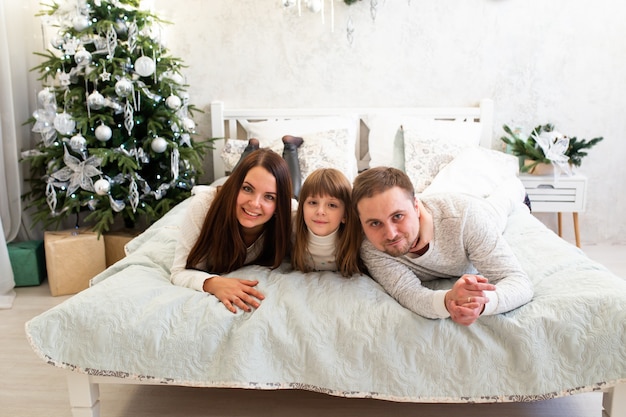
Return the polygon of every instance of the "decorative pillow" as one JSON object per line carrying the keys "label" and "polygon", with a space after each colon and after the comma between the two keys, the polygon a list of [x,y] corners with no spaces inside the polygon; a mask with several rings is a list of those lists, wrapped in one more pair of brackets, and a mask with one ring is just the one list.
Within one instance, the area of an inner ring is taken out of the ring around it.
{"label": "decorative pillow", "polygon": [[405,158],[405,171],[411,179],[414,185],[416,193],[421,193],[429,186],[437,174],[460,153],[462,149],[469,147],[475,147],[479,145],[482,128],[480,123],[436,120],[413,120],[403,125],[403,131]]}
{"label": "decorative pillow", "polygon": [[[302,135],[304,142],[298,149],[298,156],[302,179],[303,182],[314,170],[321,168],[335,168],[344,173],[351,183],[357,174],[355,151],[355,146],[348,129],[339,129]],[[282,155],[282,141],[281,140],[280,151]]]}
{"label": "decorative pillow", "polygon": [[[343,154],[334,156],[334,160],[341,159],[342,163],[349,161],[350,169],[344,172],[351,180],[358,170],[356,152],[357,130],[360,120],[358,116],[349,115],[349,116],[315,117],[278,120],[268,120],[257,122],[241,122],[242,126],[246,130],[248,139],[257,137],[261,147],[269,147],[282,154],[282,136],[287,135],[300,136],[304,138],[313,134],[320,134],[324,137],[324,132],[347,130],[347,144],[342,149]],[[306,149],[299,149],[299,152],[306,152]]]}
{"label": "decorative pillow", "polygon": [[225,170],[230,173],[234,168],[240,159],[242,154],[246,147],[248,142],[247,140],[233,139],[228,139],[225,144],[221,151],[220,156],[224,164]]}
{"label": "decorative pillow", "polygon": [[479,146],[482,129],[481,123],[470,121],[438,120],[421,117],[386,114],[376,114],[366,116],[365,121],[369,129],[368,146],[371,159],[369,167],[380,166],[391,166],[405,171],[405,146],[403,136],[403,130],[411,130],[418,131],[424,136],[450,140],[467,145]]}
{"label": "decorative pillow", "polygon": [[463,148],[457,143],[430,138],[420,139],[412,134],[411,131],[404,131],[405,151],[405,171],[413,183],[416,193],[421,193],[427,188],[438,173],[460,153]]}
{"label": "decorative pillow", "polygon": [[[348,129],[331,130],[311,133],[302,135],[304,142],[298,149],[298,158],[303,182],[316,168],[329,167],[336,168],[343,172],[351,182],[357,174],[354,143]],[[247,144],[246,140],[232,139],[227,141],[221,153],[221,157],[227,171],[232,171],[239,160]],[[284,146],[281,139],[278,143],[274,143],[269,147],[282,156]]]}

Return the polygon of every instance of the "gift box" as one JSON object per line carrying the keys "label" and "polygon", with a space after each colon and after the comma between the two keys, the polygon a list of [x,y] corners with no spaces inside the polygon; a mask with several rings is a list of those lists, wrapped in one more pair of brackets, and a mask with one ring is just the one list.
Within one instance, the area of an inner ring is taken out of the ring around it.
{"label": "gift box", "polygon": [[89,282],[93,277],[106,269],[104,238],[96,233],[88,229],[73,229],[62,231],[45,231],[44,236],[46,266],[50,291],[53,296],[74,294],[88,288]]}
{"label": "gift box", "polygon": [[40,285],[46,275],[46,270],[44,246],[43,240],[30,240],[32,241],[12,242],[7,244],[8,251],[16,287],[29,286],[35,286]]}
{"label": "gift box", "polygon": [[119,231],[108,232],[104,234],[105,253],[106,263],[106,267],[108,267],[127,256],[124,247],[129,242],[141,232],[133,230],[121,230]]}

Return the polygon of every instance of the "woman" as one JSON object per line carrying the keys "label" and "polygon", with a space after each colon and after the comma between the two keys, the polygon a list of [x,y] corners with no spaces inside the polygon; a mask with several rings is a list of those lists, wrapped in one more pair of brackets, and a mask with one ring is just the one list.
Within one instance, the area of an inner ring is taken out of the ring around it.
{"label": "woman", "polygon": [[235,169],[218,192],[214,189],[196,194],[190,203],[185,221],[180,225],[180,234],[170,278],[172,283],[213,294],[233,313],[239,308],[245,311],[257,308],[264,297],[255,287],[259,281],[221,276],[245,265],[254,264],[277,268],[289,251],[291,231],[291,181],[287,164],[281,156],[268,149],[259,149],[247,155]]}

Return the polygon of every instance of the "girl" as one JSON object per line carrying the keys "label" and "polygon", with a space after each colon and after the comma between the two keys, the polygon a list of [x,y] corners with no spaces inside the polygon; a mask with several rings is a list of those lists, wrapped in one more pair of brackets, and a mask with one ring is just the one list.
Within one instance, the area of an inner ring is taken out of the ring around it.
{"label": "girl", "polygon": [[344,276],[348,277],[356,273],[360,273],[365,271],[359,256],[359,250],[361,242],[361,233],[360,224],[351,204],[351,184],[344,174],[334,168],[322,168],[316,170],[307,177],[301,189],[298,209],[294,221],[295,238],[292,254],[292,264],[294,268],[303,272],[318,271],[338,271]]}
{"label": "girl", "polygon": [[259,282],[255,280],[247,280],[221,276],[245,265],[256,264],[277,268],[288,253],[291,233],[291,182],[287,164],[281,156],[268,149],[259,149],[247,155],[235,169],[218,192],[212,187],[210,191],[197,193],[190,203],[185,221],[180,225],[180,234],[170,278],[172,283],[213,294],[234,314],[238,308],[248,311],[259,306],[259,301],[265,297],[255,287]]}

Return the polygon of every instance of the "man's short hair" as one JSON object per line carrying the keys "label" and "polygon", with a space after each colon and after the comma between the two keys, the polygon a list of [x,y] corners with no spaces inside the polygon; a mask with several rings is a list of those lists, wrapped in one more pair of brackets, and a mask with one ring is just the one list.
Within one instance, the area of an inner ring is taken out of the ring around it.
{"label": "man's short hair", "polygon": [[412,200],[415,195],[414,187],[409,177],[401,170],[391,167],[380,166],[368,169],[357,176],[354,181],[352,193],[352,201],[355,208],[361,199],[365,198],[369,198],[386,191],[394,187],[398,187],[405,191],[408,198]]}

